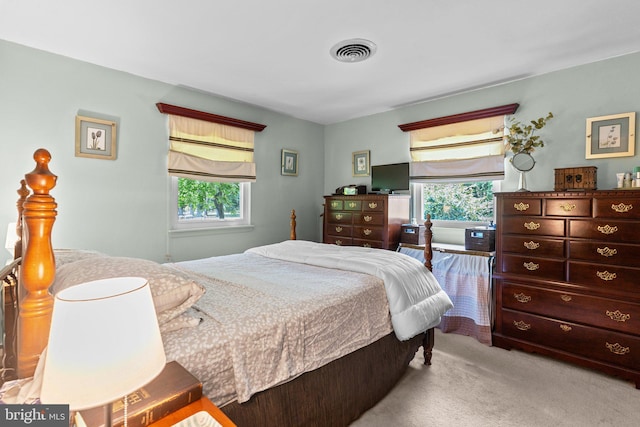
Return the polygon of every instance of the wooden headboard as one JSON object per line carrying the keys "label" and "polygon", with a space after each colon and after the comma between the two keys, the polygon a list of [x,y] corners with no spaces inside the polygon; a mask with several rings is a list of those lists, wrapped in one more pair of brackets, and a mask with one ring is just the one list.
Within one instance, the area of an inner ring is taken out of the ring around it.
{"label": "wooden headboard", "polygon": [[[45,149],[38,149],[33,156],[36,163],[35,169],[26,175],[18,191],[19,197],[17,204],[18,213],[17,232],[19,237],[16,243],[14,263],[2,270],[7,280],[15,286],[5,286],[5,293],[13,292],[5,303],[5,350],[3,380],[32,377],[40,356],[47,344],[53,306],[53,298],[49,291],[55,277],[55,261],[51,238],[52,229],[57,215],[55,199],[49,194],[56,184],[57,178],[49,169],[50,153]],[[431,223],[429,215],[425,224],[425,266],[431,271],[432,247]],[[292,209],[290,217],[290,239],[296,240],[296,212]]]}

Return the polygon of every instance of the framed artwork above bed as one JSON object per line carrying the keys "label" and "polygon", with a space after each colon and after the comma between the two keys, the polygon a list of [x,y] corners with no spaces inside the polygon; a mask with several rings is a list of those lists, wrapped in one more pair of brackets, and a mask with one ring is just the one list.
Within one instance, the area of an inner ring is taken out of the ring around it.
{"label": "framed artwork above bed", "polygon": [[75,157],[85,157],[112,160],[116,160],[116,123],[112,121],[82,116],[78,115],[76,118],[76,130],[75,153]]}

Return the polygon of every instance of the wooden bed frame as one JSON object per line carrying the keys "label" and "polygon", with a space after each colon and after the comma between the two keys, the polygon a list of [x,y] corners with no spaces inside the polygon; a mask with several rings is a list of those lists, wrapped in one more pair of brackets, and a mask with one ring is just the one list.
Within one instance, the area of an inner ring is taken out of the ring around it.
{"label": "wooden bed frame", "polygon": [[[394,386],[404,373],[419,347],[423,347],[425,364],[430,365],[435,332],[431,329],[407,341],[399,341],[392,333],[369,345],[282,385],[257,393],[246,403],[233,402],[220,408],[239,426],[255,426],[266,422],[270,425],[339,426],[349,424],[383,398]],[[15,260],[0,272],[5,298],[5,335],[3,380],[32,377],[41,353],[47,344],[54,298],[48,291],[55,278],[55,261],[51,238],[52,227],[55,220],[57,203],[49,193],[56,183],[57,177],[48,170],[51,156],[47,150],[39,149],[34,153],[35,169],[26,175],[19,188],[17,233],[19,237],[15,251]],[[431,270],[432,242],[431,222],[428,216],[425,225],[425,267]],[[290,238],[296,239],[296,215],[292,210]]]}

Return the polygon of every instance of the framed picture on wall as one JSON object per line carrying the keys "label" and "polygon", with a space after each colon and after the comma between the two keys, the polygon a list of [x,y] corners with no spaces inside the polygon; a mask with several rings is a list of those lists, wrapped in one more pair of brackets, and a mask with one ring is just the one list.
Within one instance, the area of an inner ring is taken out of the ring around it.
{"label": "framed picture on wall", "polygon": [[82,116],[76,116],[76,128],[75,155],[78,157],[85,157],[112,160],[116,160],[116,122]]}
{"label": "framed picture on wall", "polygon": [[281,162],[281,175],[296,176],[298,175],[298,152],[296,151],[286,149],[282,149]]}
{"label": "framed picture on wall", "polygon": [[586,124],[586,158],[588,159],[633,156],[635,148],[635,112],[588,118]]}
{"label": "framed picture on wall", "polygon": [[367,150],[363,151],[352,152],[352,175],[355,177],[365,177],[370,175],[370,151]]}

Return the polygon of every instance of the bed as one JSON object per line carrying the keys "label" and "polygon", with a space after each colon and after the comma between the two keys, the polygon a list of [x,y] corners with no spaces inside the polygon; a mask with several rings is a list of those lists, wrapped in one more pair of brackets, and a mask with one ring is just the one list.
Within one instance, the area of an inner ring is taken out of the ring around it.
{"label": "bed", "polygon": [[146,260],[109,256],[88,250],[53,250],[50,236],[56,213],[56,202],[49,193],[57,179],[48,169],[50,154],[41,148],[34,155],[36,169],[24,177],[33,194],[27,196],[22,184],[18,203],[19,219],[18,226],[24,247],[16,249],[17,260],[4,270],[9,281],[18,282],[5,304],[7,331],[5,367],[15,361],[17,378],[32,376],[41,352],[46,346],[54,293],[77,283],[107,277],[139,275],[150,281],[168,360],[177,360],[203,382],[204,392],[239,426],[279,425],[334,426],[348,425],[384,397],[402,376],[419,347],[423,346],[425,363],[430,365],[434,328],[452,304],[428,269],[431,257],[430,221],[426,228],[425,266],[410,257],[391,251],[330,245],[295,240],[295,215],[292,211],[290,239],[279,243],[249,249],[245,253],[178,263],[158,264]]}

